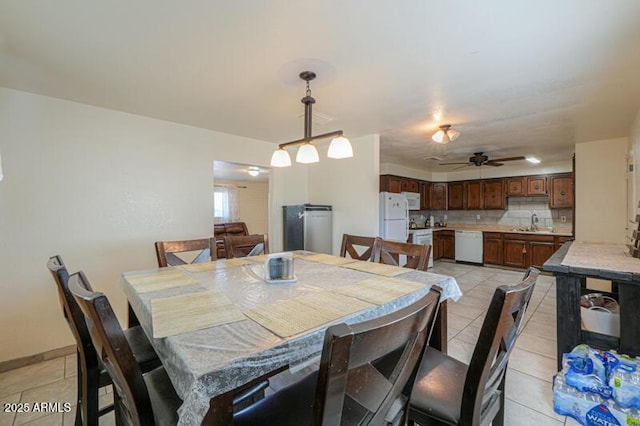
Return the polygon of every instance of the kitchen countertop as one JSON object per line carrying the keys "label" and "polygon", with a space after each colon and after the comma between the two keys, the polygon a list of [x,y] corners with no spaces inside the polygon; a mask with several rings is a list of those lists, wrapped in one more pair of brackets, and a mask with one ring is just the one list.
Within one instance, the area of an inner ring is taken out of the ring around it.
{"label": "kitchen countertop", "polygon": [[447,227],[435,227],[431,228],[419,227],[408,230],[411,231],[429,229],[433,229],[434,232],[445,230],[469,230],[487,232],[515,233],[522,234],[545,235],[549,235],[566,236],[571,237],[572,233],[570,228],[557,228],[553,233],[547,230],[533,231],[524,231],[514,230],[514,227],[501,225],[480,225],[458,224],[447,224]]}

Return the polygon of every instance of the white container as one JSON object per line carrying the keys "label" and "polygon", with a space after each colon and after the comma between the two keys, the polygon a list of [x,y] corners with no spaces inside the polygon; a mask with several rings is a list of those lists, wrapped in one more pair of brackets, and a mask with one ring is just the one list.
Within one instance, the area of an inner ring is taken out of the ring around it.
{"label": "white container", "polygon": [[618,311],[618,305],[615,300],[606,296],[601,296],[602,298],[607,300],[612,303],[614,307],[611,310],[601,306],[592,306],[588,308],[581,306],[581,310],[582,328],[586,330],[612,336],[619,337],[620,335],[620,317]]}

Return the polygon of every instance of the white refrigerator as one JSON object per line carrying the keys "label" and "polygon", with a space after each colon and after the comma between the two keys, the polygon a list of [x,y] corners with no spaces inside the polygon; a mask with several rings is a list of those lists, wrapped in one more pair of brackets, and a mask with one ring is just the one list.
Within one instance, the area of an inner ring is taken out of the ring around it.
{"label": "white refrigerator", "polygon": [[380,192],[380,221],[379,228],[380,236],[384,239],[406,242],[408,238],[408,234],[409,214],[407,200],[404,194],[385,192]]}

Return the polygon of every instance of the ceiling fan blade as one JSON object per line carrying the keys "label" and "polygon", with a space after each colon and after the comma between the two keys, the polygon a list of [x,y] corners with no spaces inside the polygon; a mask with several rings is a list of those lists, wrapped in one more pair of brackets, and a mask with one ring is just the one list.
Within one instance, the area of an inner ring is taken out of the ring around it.
{"label": "ceiling fan blade", "polygon": [[488,162],[498,162],[513,161],[524,160],[527,158],[523,156],[518,156],[516,157],[510,157],[493,159]]}
{"label": "ceiling fan blade", "polygon": [[491,161],[485,163],[482,165],[495,166],[503,166],[503,164],[502,163],[498,163]]}
{"label": "ceiling fan blade", "polygon": [[471,165],[469,164],[465,164],[467,165],[460,166],[453,169],[455,172],[455,170],[459,170],[467,167]]}
{"label": "ceiling fan blade", "polygon": [[466,162],[452,162],[448,163],[439,163],[439,165],[467,165],[470,163]]}

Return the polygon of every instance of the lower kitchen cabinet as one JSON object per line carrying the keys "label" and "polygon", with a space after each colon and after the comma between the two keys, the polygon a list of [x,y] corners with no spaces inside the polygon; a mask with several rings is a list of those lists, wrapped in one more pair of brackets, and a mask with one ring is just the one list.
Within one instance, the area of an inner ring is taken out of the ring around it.
{"label": "lower kitchen cabinet", "polygon": [[557,237],[553,235],[517,234],[505,233],[503,238],[504,254],[504,261],[503,265],[518,268],[527,268],[531,265],[541,270],[543,264],[552,256],[556,249]]}
{"label": "lower kitchen cabinet", "polygon": [[505,238],[503,243],[504,247],[504,261],[503,265],[518,268],[527,268],[527,241],[522,239],[509,239]]}
{"label": "lower kitchen cabinet", "polygon": [[503,242],[502,233],[484,232],[483,235],[483,264],[503,265]]}
{"label": "lower kitchen cabinet", "polygon": [[550,242],[533,241],[529,242],[528,255],[529,253],[529,265],[542,270],[542,265],[552,256],[555,251],[555,245],[552,236]]}
{"label": "lower kitchen cabinet", "polygon": [[433,248],[432,246],[434,260],[441,259],[455,259],[455,235],[453,230],[440,230],[433,233]]}

